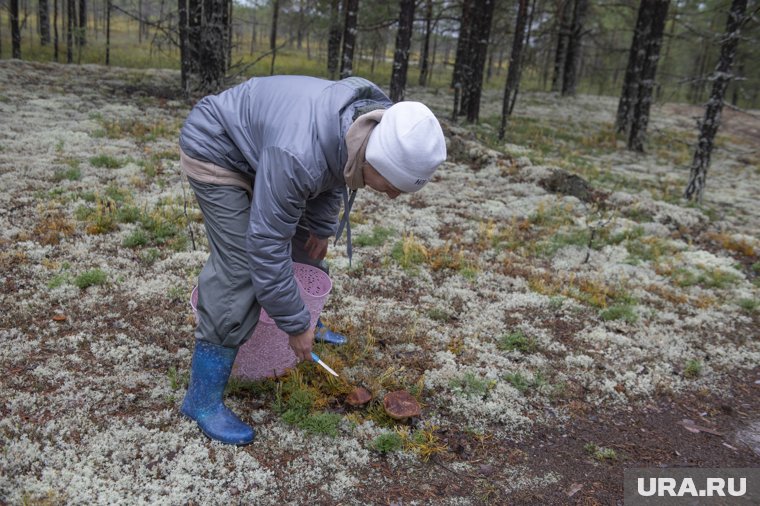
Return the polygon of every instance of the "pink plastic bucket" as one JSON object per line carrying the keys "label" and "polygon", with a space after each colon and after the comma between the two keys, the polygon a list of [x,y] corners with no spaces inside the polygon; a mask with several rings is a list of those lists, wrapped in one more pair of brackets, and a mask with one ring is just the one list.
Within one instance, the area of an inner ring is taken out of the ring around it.
{"label": "pink plastic bucket", "polygon": [[[233,366],[232,375],[244,379],[255,380],[282,375],[286,370],[295,366],[297,362],[295,355],[289,345],[287,334],[279,329],[274,322],[262,308],[259,321],[250,339],[240,347],[236,360]],[[319,269],[305,264],[293,263],[294,275],[304,303],[311,313],[311,327],[314,328],[332,287],[331,281],[328,275]],[[195,315],[198,295],[196,286],[191,295],[191,306]]]}

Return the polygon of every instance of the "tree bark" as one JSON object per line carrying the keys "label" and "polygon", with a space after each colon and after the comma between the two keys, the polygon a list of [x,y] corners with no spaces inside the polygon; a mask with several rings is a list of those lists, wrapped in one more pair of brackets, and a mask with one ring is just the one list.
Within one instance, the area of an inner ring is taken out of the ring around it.
{"label": "tree bark", "polygon": [[515,96],[518,87],[521,71],[522,53],[528,16],[527,9],[528,0],[519,0],[519,5],[514,34],[507,78],[505,88],[503,102],[501,122],[499,132],[499,139],[503,140],[505,136],[507,119],[511,114],[513,101],[513,93]]}
{"label": "tree bark", "polygon": [[342,53],[340,75],[341,79],[351,76],[353,73],[353,56],[356,43],[358,10],[359,6],[359,0],[346,0],[345,7],[345,16]]}
{"label": "tree bark", "polygon": [[[111,0],[107,0],[106,3],[106,48],[105,65],[108,66],[110,65],[110,44],[111,40],[110,36],[112,3]],[[180,0],[181,2],[185,0]],[[183,76],[184,79],[184,73]]]}
{"label": "tree bark", "polygon": [[588,0],[575,0],[575,4],[573,12],[573,19],[571,32],[568,41],[567,53],[564,67],[562,85],[562,96],[572,96],[576,94],[576,89],[579,78],[579,65],[581,60],[582,44],[582,40],[584,33],[584,29],[585,19],[588,7]]}
{"label": "tree bark", "polygon": [[330,79],[335,79],[338,70],[340,57],[341,35],[340,11],[341,4],[341,0],[331,0],[330,25],[328,39],[327,69]]}
{"label": "tree bark", "polygon": [[75,0],[67,0],[67,10],[66,33],[66,63],[69,64],[73,62],[73,46],[74,40],[73,35],[76,15]]}
{"label": "tree bark", "polygon": [[400,0],[400,6],[398,26],[390,86],[390,97],[393,102],[399,102],[404,100],[408,68],[408,61],[414,18],[415,0]]}
{"label": "tree bark", "polygon": [[454,90],[454,103],[452,115],[452,119],[456,119],[460,113],[461,107],[461,98],[464,81],[464,75],[469,72],[469,68],[470,63],[468,59],[470,52],[470,42],[471,18],[475,2],[475,0],[463,0],[462,5],[462,14],[460,19],[459,36],[457,40],[457,44],[454,68],[452,75],[452,87]]}
{"label": "tree bark", "polygon": [[432,28],[433,5],[432,0],[426,0],[425,23],[425,32],[424,41],[422,47],[421,64],[418,84],[421,86],[426,86],[428,82],[430,70],[429,57],[429,51]]}
{"label": "tree bark", "polygon": [[187,95],[189,91],[188,84],[188,79],[190,71],[190,57],[188,49],[188,9],[187,0],[178,0],[178,28],[180,56],[181,86],[184,94]]}
{"label": "tree bark", "polygon": [[48,0],[39,0],[38,5],[38,13],[40,33],[40,42],[42,46],[49,45],[51,41]]}
{"label": "tree bark", "polygon": [[12,58],[17,59],[21,59],[21,40],[19,20],[19,0],[10,0],[10,10],[9,8],[11,31],[12,53]]}
{"label": "tree bark", "polygon": [[562,83],[568,44],[572,29],[572,17],[574,0],[563,0],[557,10],[559,17],[557,43],[554,61],[554,68],[551,87],[551,91],[558,92],[561,90]]}
{"label": "tree bark", "polygon": [[87,40],[86,35],[87,19],[87,15],[86,0],[79,0],[79,14],[78,21],[77,40],[77,44],[80,48],[86,45]]}
{"label": "tree bark", "polygon": [[630,49],[623,86],[616,116],[616,132],[628,134],[635,102],[638,95],[639,77],[642,71],[643,61],[646,53],[644,41],[648,40],[652,24],[652,12],[653,0],[641,0],[638,11],[636,24]]}
{"label": "tree bark", "polygon": [[272,22],[270,36],[270,48],[272,55],[270,70],[270,75],[274,75],[274,71],[277,48],[277,36],[279,9],[279,0],[272,0]]}
{"label": "tree bark", "polygon": [[53,0],[54,17],[53,21],[54,37],[53,41],[54,47],[53,57],[55,62],[58,62],[59,58],[59,42],[58,19],[58,0]]}
{"label": "tree bark", "polygon": [[690,172],[690,179],[684,194],[685,199],[701,202],[705,186],[707,172],[709,165],[715,137],[719,128],[726,90],[733,76],[731,69],[736,55],[741,27],[746,20],[745,15],[748,0],[733,0],[730,9],[727,21],[725,33],[722,41],[719,60],[713,76],[714,80],[711,95],[705,110],[704,116],[700,124],[700,133]]}
{"label": "tree bark", "polygon": [[200,85],[200,91],[207,93],[212,93],[218,90],[221,86],[225,71],[226,49],[225,38],[226,28],[224,24],[224,14],[227,7],[227,0],[203,0],[203,25],[201,45],[201,51],[199,63],[201,80]]}
{"label": "tree bark", "polygon": [[644,58],[641,73],[639,77],[638,93],[633,112],[627,149],[643,153],[653,93],[660,52],[669,4],[669,0],[653,0],[652,7],[651,28],[649,32],[649,36],[644,45]]}
{"label": "tree bark", "polygon": [[462,99],[463,105],[466,109],[467,121],[472,123],[479,120],[480,103],[485,66],[495,5],[495,0],[479,0],[476,4],[476,11],[472,19],[473,23],[470,38],[470,60],[469,73],[465,73],[465,85],[463,89],[464,94]]}

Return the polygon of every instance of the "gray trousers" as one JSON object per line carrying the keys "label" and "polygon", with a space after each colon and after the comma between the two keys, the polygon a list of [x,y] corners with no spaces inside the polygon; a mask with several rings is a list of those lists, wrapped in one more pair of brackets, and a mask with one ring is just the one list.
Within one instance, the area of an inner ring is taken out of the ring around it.
{"label": "gray trousers", "polygon": [[[202,213],[210,250],[210,255],[198,278],[198,290],[196,338],[226,347],[235,348],[247,341],[259,320],[260,306],[255,297],[250,272],[246,242],[251,202],[249,194],[242,187],[204,183],[188,177],[189,184],[193,189]],[[296,262],[308,264],[328,272],[324,262],[310,258],[303,248],[309,237],[308,229],[300,223],[291,242],[291,258]]]}

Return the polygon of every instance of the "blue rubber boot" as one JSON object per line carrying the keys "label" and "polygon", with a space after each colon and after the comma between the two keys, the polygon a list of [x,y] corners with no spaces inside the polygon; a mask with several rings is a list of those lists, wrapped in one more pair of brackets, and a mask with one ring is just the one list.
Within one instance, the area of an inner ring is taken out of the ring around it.
{"label": "blue rubber boot", "polygon": [[315,330],[315,341],[338,345],[342,345],[347,343],[347,337],[344,335],[333,331],[324,326],[320,319],[318,319]]}
{"label": "blue rubber boot", "polygon": [[243,445],[253,442],[255,431],[241,420],[223,404],[223,395],[238,349],[227,348],[197,339],[192,361],[191,375],[188,389],[181,410],[184,415],[196,421],[204,434],[210,438],[226,444]]}

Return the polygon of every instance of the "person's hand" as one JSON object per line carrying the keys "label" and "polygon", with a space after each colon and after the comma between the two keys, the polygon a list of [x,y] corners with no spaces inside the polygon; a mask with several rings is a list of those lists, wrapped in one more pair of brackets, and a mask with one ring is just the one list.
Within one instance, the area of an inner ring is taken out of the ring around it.
{"label": "person's hand", "polygon": [[299,361],[313,361],[311,355],[312,348],[314,337],[314,329],[308,329],[301,334],[289,336],[289,344]]}
{"label": "person's hand", "polygon": [[315,260],[321,260],[325,258],[328,248],[329,238],[321,239],[310,232],[309,237],[305,243],[304,248],[309,257]]}

